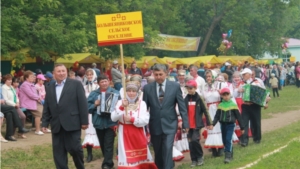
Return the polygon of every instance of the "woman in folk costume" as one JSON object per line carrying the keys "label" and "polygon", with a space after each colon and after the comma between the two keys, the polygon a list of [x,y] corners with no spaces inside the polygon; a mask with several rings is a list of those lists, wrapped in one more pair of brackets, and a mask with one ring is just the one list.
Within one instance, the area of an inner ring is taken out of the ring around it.
{"label": "woman in folk costume", "polygon": [[[139,91],[141,86],[135,81],[131,81],[126,84],[126,96],[123,100],[119,100],[116,106],[116,109],[112,112],[111,117],[112,121],[119,121],[118,134],[118,169],[123,169],[127,168],[138,169],[144,168],[151,169],[155,169],[157,168],[153,160],[149,149],[147,143],[147,139],[145,135],[144,127],[149,123],[150,114],[148,113],[146,103],[142,100],[142,96]],[[127,109],[127,112],[124,110]]]}
{"label": "woman in folk costume", "polygon": [[[216,113],[218,105],[219,104],[221,100],[220,99],[219,89],[221,85],[218,81],[214,81],[217,76],[217,73],[213,70],[207,70],[205,74],[206,76],[206,83],[204,88],[203,95],[205,102],[206,102],[210,117],[214,117]],[[204,148],[209,148],[213,151],[212,152],[213,157],[221,156],[224,147],[223,143],[222,138],[220,123],[218,122],[212,130],[207,131],[207,138],[204,145]]]}
{"label": "woman in folk costume", "polygon": [[[85,131],[85,136],[82,145],[83,148],[87,148],[87,162],[88,162],[92,161],[93,157],[92,152],[92,148],[100,148],[99,140],[98,139],[95,128],[93,126],[92,120],[92,116],[93,115],[89,114],[89,125],[88,127]],[[98,89],[99,87],[97,83],[97,76],[95,70],[91,69],[87,69],[86,74],[87,79],[87,83],[84,87],[86,97],[88,97],[90,93],[94,90]]]}
{"label": "woman in folk costume", "polygon": [[[240,72],[236,71],[235,73],[234,71],[233,77],[233,81],[232,79],[233,83],[232,82],[233,86],[233,95],[237,103],[240,113],[242,112],[242,106],[243,102],[242,97],[242,93],[239,92],[239,90],[242,86],[242,78],[240,74]],[[235,132],[237,136],[238,137],[242,136],[241,135],[240,127],[238,123],[237,123],[235,128]],[[252,135],[250,127],[250,122],[249,125],[248,136],[251,137]]]}
{"label": "woman in folk costume", "polygon": [[[176,110],[178,117],[178,131],[175,137],[173,148],[173,160],[175,161],[179,161],[183,159],[184,157],[182,153],[183,152],[189,152],[189,145],[187,137],[187,133],[182,132],[182,122],[180,114],[177,106],[176,105]],[[186,71],[184,70],[179,70],[178,73],[178,82],[180,85],[180,86],[182,93],[183,98],[185,98],[187,94],[187,90],[185,87],[185,83],[187,80],[186,75]]]}

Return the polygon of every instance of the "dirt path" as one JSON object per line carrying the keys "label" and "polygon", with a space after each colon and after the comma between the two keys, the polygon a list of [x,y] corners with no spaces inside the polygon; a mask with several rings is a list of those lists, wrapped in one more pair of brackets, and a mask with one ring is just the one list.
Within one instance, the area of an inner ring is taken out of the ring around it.
{"label": "dirt path", "polygon": [[[296,110],[287,112],[283,113],[280,113],[272,115],[272,118],[262,120],[262,131],[263,133],[272,131],[278,129],[295,122],[300,121],[300,110]],[[29,148],[34,145],[51,144],[51,134],[46,134],[43,136],[39,136],[34,134],[34,132],[26,133],[27,139],[20,139],[16,142],[2,143],[1,146],[1,151],[13,148],[20,148],[25,149]],[[98,168],[101,163],[102,159],[97,159],[86,165],[86,169],[93,169]],[[175,162],[176,166],[180,165],[183,163],[190,163],[190,160],[189,153],[184,153],[185,157],[182,161],[178,162]],[[205,150],[204,154],[208,153],[206,149]],[[118,161],[115,161],[115,165],[116,163]]]}

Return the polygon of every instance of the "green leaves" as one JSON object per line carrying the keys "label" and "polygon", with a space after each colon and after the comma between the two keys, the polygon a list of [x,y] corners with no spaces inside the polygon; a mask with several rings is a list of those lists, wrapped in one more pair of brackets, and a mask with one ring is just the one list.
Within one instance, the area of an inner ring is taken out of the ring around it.
{"label": "green leaves", "polygon": [[[182,57],[199,55],[219,55],[217,49],[220,45],[222,39],[221,35],[230,29],[234,30],[232,36],[229,40],[233,42],[232,48],[227,51],[227,55],[248,55],[260,57],[267,51],[273,54],[278,53],[281,49],[282,37],[300,38],[300,0],[281,1],[275,0],[255,0],[249,1],[233,0],[158,0],[51,0],[1,0],[2,9],[1,22],[1,50],[2,56],[11,57],[11,52],[19,51],[25,48],[30,48],[29,53],[31,57],[40,57],[45,61],[50,60],[52,56],[58,56],[62,57],[68,53],[90,52],[96,54],[105,59],[112,59],[120,56],[119,45],[102,47],[97,47],[95,19],[95,15],[102,14],[137,11],[142,10],[145,39],[145,43],[124,45],[124,55],[138,58],[146,55],[169,56]],[[178,52],[154,50],[145,48],[150,42],[159,40],[158,35],[160,33],[181,36],[201,37],[201,41],[198,52]],[[26,56],[23,51],[19,55]],[[18,57],[19,63],[23,57]]]}

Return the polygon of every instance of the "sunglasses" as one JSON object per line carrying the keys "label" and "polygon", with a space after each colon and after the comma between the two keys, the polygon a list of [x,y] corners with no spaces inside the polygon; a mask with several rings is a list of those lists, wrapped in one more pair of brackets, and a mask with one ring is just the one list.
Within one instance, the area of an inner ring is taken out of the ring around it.
{"label": "sunglasses", "polygon": [[223,93],[222,96],[226,96],[230,94],[228,93]]}

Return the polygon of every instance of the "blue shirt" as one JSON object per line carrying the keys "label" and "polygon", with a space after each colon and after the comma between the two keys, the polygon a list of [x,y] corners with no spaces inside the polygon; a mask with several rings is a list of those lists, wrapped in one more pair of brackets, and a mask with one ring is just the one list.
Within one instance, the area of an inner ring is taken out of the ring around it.
{"label": "blue shirt", "polygon": [[56,82],[55,86],[57,87],[55,88],[56,90],[56,95],[57,103],[59,103],[59,100],[64,86],[66,79],[62,81],[61,84],[59,84]]}

